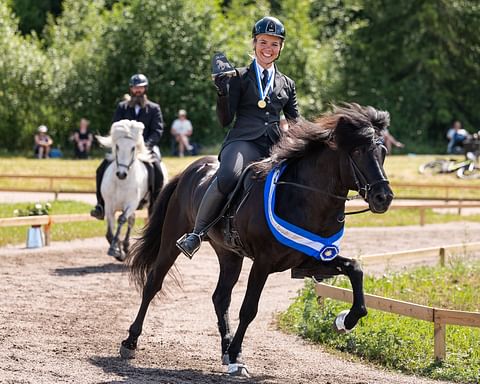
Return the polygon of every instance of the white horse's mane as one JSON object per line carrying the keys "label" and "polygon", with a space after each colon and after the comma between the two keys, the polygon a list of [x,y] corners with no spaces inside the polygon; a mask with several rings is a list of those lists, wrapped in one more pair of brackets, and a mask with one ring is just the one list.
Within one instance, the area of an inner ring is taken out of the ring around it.
{"label": "white horse's mane", "polygon": [[142,161],[152,162],[153,160],[151,155],[145,144],[143,137],[144,123],[127,119],[112,123],[109,136],[104,136],[96,135],[96,138],[102,147],[111,148],[113,153],[110,155],[106,155],[113,160],[115,153],[115,143],[121,138],[131,138],[136,144],[137,158]]}

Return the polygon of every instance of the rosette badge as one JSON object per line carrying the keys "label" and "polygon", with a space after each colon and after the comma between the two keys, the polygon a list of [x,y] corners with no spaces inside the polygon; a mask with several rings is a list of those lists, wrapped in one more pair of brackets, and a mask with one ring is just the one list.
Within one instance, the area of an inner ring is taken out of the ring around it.
{"label": "rosette badge", "polygon": [[235,69],[230,63],[224,54],[220,52],[218,52],[213,56],[212,61],[212,79],[215,79],[215,77],[221,74],[224,74],[228,76],[236,76],[236,72]]}

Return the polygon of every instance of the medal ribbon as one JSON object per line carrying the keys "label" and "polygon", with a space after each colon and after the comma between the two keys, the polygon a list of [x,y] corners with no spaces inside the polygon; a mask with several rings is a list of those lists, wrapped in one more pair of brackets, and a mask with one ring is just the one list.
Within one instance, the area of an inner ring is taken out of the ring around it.
{"label": "medal ribbon", "polygon": [[273,86],[274,76],[270,75],[264,90],[261,83],[261,76],[260,72],[259,67],[256,62],[256,59],[254,59],[254,64],[256,76],[258,91],[259,91],[260,99],[258,100],[264,100],[266,96],[270,91],[270,90]]}

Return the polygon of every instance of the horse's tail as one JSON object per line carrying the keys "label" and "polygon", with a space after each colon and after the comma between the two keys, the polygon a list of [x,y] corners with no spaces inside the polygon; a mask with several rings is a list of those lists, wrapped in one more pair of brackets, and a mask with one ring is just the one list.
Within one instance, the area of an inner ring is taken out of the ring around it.
{"label": "horse's tail", "polygon": [[135,284],[141,288],[145,285],[146,279],[154,264],[159,252],[161,244],[161,236],[168,206],[171,198],[179,182],[180,174],[174,178],[164,187],[155,203],[151,214],[148,219],[148,222],[142,231],[142,235],[135,243],[132,247],[128,255],[126,262],[130,269],[131,277]]}

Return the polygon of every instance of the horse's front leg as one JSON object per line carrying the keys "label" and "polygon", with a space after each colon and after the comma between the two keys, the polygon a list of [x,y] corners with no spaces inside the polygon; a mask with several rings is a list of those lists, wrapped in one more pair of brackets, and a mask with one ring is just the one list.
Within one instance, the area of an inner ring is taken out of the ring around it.
{"label": "horse's front leg", "polygon": [[363,272],[359,263],[355,260],[339,256],[327,263],[334,270],[332,274],[336,275],[341,274],[347,275],[351,283],[353,294],[353,301],[351,309],[343,311],[336,318],[334,326],[340,332],[349,332],[355,327],[359,320],[361,318],[367,315],[367,310],[365,305],[365,301],[363,289]]}
{"label": "horse's front leg", "polygon": [[123,250],[125,254],[127,254],[129,249],[130,241],[129,243],[130,235],[131,231],[135,223],[135,213],[132,213],[128,218],[127,222],[128,222],[127,230],[123,242]]}
{"label": "horse's front leg", "polygon": [[106,238],[109,244],[111,245],[114,238],[113,231],[114,233],[115,218],[114,211],[110,208],[108,204],[106,202],[105,207],[105,215],[107,223],[107,229]]}
{"label": "horse's front leg", "polygon": [[127,219],[127,217],[125,214],[125,210],[119,217],[117,223],[117,228],[114,236],[110,245],[110,247],[108,251],[108,255],[115,257],[117,260],[122,261],[126,258],[122,251],[119,244],[119,239],[122,227],[126,223]]}
{"label": "horse's front leg", "polygon": [[228,349],[233,337],[230,330],[229,317],[229,313],[228,313],[231,301],[231,295],[233,288],[237,282],[242,268],[243,258],[233,253],[220,250],[216,250],[218,256],[220,267],[220,272],[217,285],[212,297],[218,322],[218,327],[221,339],[222,364],[228,365],[230,361],[229,360]]}
{"label": "horse's front leg", "polygon": [[248,371],[246,365],[236,360],[239,356],[246,331],[249,325],[254,319],[258,311],[258,303],[269,273],[265,266],[258,265],[258,262],[254,262],[251,270],[249,276],[246,294],[240,310],[239,323],[237,330],[228,349],[229,358],[228,373],[231,375],[239,375],[249,377]]}

